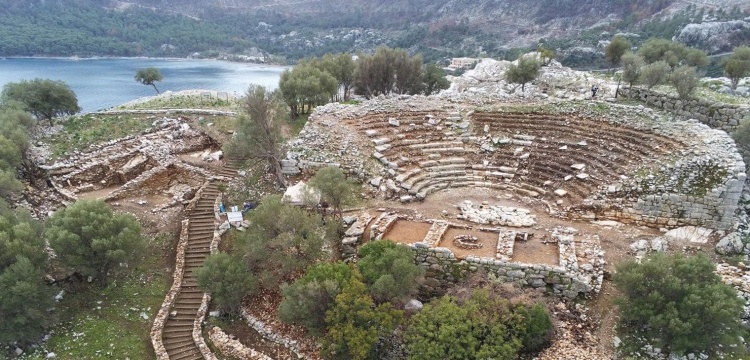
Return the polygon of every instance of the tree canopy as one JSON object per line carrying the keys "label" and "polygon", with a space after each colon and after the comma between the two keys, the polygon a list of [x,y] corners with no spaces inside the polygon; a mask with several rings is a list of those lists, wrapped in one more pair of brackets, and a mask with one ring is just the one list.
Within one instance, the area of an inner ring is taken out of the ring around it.
{"label": "tree canopy", "polygon": [[724,73],[729,77],[732,85],[732,89],[736,89],[741,78],[746,77],[750,74],[750,47],[746,46],[741,46],[734,49],[733,53],[722,61],[722,65],[724,69]]}
{"label": "tree canopy", "polygon": [[33,177],[32,163],[27,156],[27,151],[29,147],[29,137],[28,133],[34,122],[30,115],[22,110],[10,107],[0,107],[0,198],[9,200],[12,195],[17,194],[24,188],[16,176],[17,170],[22,169]]}
{"label": "tree canopy", "polygon": [[624,54],[632,48],[631,42],[623,36],[617,35],[612,38],[610,43],[605,47],[605,57],[612,67],[617,66]]}
{"label": "tree canopy", "polygon": [[15,342],[24,345],[37,341],[45,329],[52,322],[47,310],[53,307],[51,288],[44,283],[44,271],[47,266],[47,255],[41,225],[31,217],[31,214],[24,210],[11,210],[4,201],[0,198],[0,290],[0,341],[0,347]]}
{"label": "tree canopy", "polygon": [[134,77],[135,80],[145,85],[151,85],[158,95],[160,92],[156,86],[155,83],[163,80],[163,76],[158,68],[154,67],[146,67],[148,68],[138,69]]}
{"label": "tree canopy", "polygon": [[525,92],[525,84],[532,81],[538,77],[539,71],[541,66],[539,61],[532,55],[520,56],[516,64],[509,65],[505,74],[506,79],[509,83],[520,84],[522,87],[522,92]]}
{"label": "tree canopy", "polygon": [[665,61],[661,60],[650,64],[644,65],[641,71],[641,79],[648,89],[650,89],[657,85],[664,83],[665,79],[667,79],[668,75],[671,70],[670,65]]}
{"label": "tree canopy", "polygon": [[414,295],[424,275],[424,269],[415,264],[413,252],[407,246],[387,240],[373,241],[367,243],[359,249],[359,256],[358,267],[374,299],[379,302],[395,302],[404,300],[408,297]]}
{"label": "tree canopy", "polygon": [[354,360],[377,359],[376,344],[383,337],[393,332],[396,326],[401,322],[403,315],[401,311],[393,309],[389,303],[380,304],[376,306],[368,293],[359,273],[355,271],[341,293],[336,296],[335,305],[326,314],[325,320],[328,330],[323,339],[323,350],[327,358],[331,359]]}
{"label": "tree canopy", "polygon": [[244,296],[249,294],[256,290],[258,286],[257,281],[246,265],[239,256],[235,256],[224,253],[217,253],[207,257],[203,265],[195,271],[195,276],[201,289],[210,293],[213,301],[221,310],[227,313],[234,314],[238,312]]}
{"label": "tree canopy", "polygon": [[0,323],[0,345],[6,345],[17,341],[21,344],[28,344],[38,341],[46,326],[50,324],[51,320],[47,310],[53,307],[53,296],[50,289],[44,282],[44,271],[26,257],[19,255],[14,263],[6,268],[0,270],[0,297],[0,315],[2,319]]}
{"label": "tree canopy", "polygon": [[283,140],[281,132],[281,123],[285,115],[278,91],[270,92],[263,86],[251,85],[248,89],[242,104],[243,113],[239,118],[234,137],[223,147],[228,157],[239,159],[248,159],[264,163],[275,175],[279,184],[285,187],[286,181],[281,171],[280,161],[283,155],[281,147]]}
{"label": "tree canopy", "polygon": [[315,174],[307,184],[319,190],[321,194],[321,200],[327,202],[334,210],[336,216],[340,217],[344,205],[350,205],[354,200],[354,193],[356,190],[355,184],[350,180],[346,176],[341,168],[333,166],[327,166],[317,170]]}
{"label": "tree canopy", "polygon": [[269,195],[262,199],[261,203],[250,215],[251,226],[241,234],[246,245],[245,259],[253,272],[257,276],[261,286],[274,289],[294,273],[301,271],[322,258],[323,254],[322,246],[324,241],[325,230],[321,224],[320,217],[293,205],[283,204],[281,196],[275,195]]}
{"label": "tree canopy", "polygon": [[632,88],[633,84],[634,84],[640,80],[641,75],[644,64],[643,60],[637,55],[631,52],[628,52],[622,56],[621,60],[623,73],[623,80],[629,84],[629,88]]}
{"label": "tree canopy", "polygon": [[369,98],[383,94],[395,93],[400,94],[420,94],[423,90],[422,75],[422,59],[420,55],[410,57],[404,49],[393,49],[380,46],[373,55],[359,54],[358,64],[355,83],[355,89],[357,93]]}
{"label": "tree canopy", "polygon": [[140,233],[141,229],[137,219],[131,214],[114,214],[109,205],[99,200],[80,200],[67,207],[56,211],[45,223],[45,236],[60,262],[65,266],[85,275],[94,277],[103,289],[107,286],[110,273],[119,268],[121,263],[126,263],[136,260],[144,245],[144,241]]}
{"label": "tree canopy", "polygon": [[299,324],[305,327],[313,336],[321,336],[325,331],[325,313],[332,308],[335,300],[352,277],[352,271],[349,266],[341,262],[331,263],[323,262],[314,265],[307,269],[304,276],[289,284],[282,285],[281,290],[283,298],[279,306],[279,316],[282,321],[292,324]]}
{"label": "tree canopy", "polygon": [[22,105],[23,109],[29,112],[40,120],[48,120],[51,126],[53,123],[53,118],[65,115],[71,115],[80,111],[76,95],[64,82],[38,78],[30,81],[24,80],[17,83],[9,83],[5,85],[1,94],[0,98],[4,104],[15,102]]}
{"label": "tree canopy", "polygon": [[720,278],[715,272],[715,264],[706,256],[701,254],[693,256],[669,255],[658,253],[638,263],[629,261],[618,266],[613,280],[622,295],[617,301],[620,311],[619,332],[627,349],[636,350],[647,344],[663,349],[663,353],[682,356],[688,353],[705,353],[710,355],[735,349],[741,352],[742,346],[737,346],[742,327],[740,320],[744,302],[733,288],[722,283]]}
{"label": "tree canopy", "polygon": [[670,76],[670,81],[678,93],[678,97],[683,100],[688,98],[692,94],[699,84],[699,78],[696,72],[695,68],[687,66],[681,66],[674,70]]}
{"label": "tree canopy", "polygon": [[485,289],[476,289],[466,300],[447,295],[441,298],[433,300],[410,319],[405,335],[408,357],[413,360],[442,359],[517,359],[521,351],[537,351],[548,342],[553,328],[548,312],[542,305],[512,305],[505,299]]}

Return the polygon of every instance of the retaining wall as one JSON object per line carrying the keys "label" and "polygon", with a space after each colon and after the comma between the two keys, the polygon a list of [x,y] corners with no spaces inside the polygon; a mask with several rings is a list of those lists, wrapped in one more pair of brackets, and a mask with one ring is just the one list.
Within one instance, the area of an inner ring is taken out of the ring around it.
{"label": "retaining wall", "polygon": [[708,125],[713,128],[721,129],[731,134],[737,127],[741,119],[746,116],[750,116],[750,106],[742,105],[727,104],[703,99],[696,99],[682,100],[650,90],[641,88],[632,88],[631,90],[625,89],[620,89],[620,92],[624,95],[651,105],[665,109],[683,117],[696,119],[703,123]]}
{"label": "retaining wall", "polygon": [[572,299],[580,296],[584,296],[600,291],[603,274],[592,266],[589,271],[581,271],[577,268],[572,270],[562,266],[554,266],[539,264],[531,264],[513,263],[491,258],[481,258],[469,256],[465,259],[457,259],[453,253],[447,248],[431,248],[427,244],[419,242],[409,245],[415,255],[415,262],[426,270],[425,280],[423,288],[429,295],[438,295],[475,272],[482,271],[502,282],[512,283],[523,287],[548,288],[556,295]]}

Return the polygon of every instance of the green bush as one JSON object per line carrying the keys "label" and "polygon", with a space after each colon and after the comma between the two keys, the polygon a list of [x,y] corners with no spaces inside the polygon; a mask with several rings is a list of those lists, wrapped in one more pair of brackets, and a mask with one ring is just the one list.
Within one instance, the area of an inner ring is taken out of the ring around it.
{"label": "green bush", "polygon": [[715,265],[706,255],[691,256],[656,254],[640,263],[629,261],[618,266],[613,281],[622,295],[616,302],[620,309],[620,318],[618,329],[626,351],[635,351],[648,344],[661,349],[664,354],[684,355],[688,353],[705,353],[710,356],[731,351],[744,352],[744,347],[739,344],[742,327],[740,320],[744,302],[733,288],[723,283],[715,271]]}
{"label": "green bush", "polygon": [[238,312],[243,298],[247,295],[255,291],[258,287],[257,281],[246,265],[239,256],[234,256],[224,253],[217,253],[207,257],[202,267],[195,270],[195,276],[201,289],[211,294],[213,300],[222,311],[232,314]]}
{"label": "green bush", "polygon": [[524,347],[524,351],[529,352],[537,352],[549,345],[554,328],[549,314],[544,305],[538,303],[520,309],[520,313],[523,315],[526,328],[522,338],[522,342]]}
{"label": "green bush", "polygon": [[352,274],[351,267],[341,262],[336,263],[320,263],[308,268],[304,276],[293,283],[282,285],[281,290],[283,297],[279,307],[279,316],[282,321],[291,324],[299,324],[303,326],[314,336],[319,336],[325,332],[325,314],[333,305],[336,298],[341,292],[345,285],[350,281]]}
{"label": "green bush", "polygon": [[521,352],[535,352],[541,350],[549,341],[552,331],[552,323],[548,313],[542,304],[536,304],[531,306],[519,305],[511,305],[509,301],[484,289],[476,289],[469,298],[463,300],[448,295],[426,304],[422,310],[411,318],[405,333],[405,339],[409,359],[417,360],[440,359],[517,359]]}
{"label": "green bush", "polygon": [[329,359],[355,360],[374,359],[380,358],[376,352],[376,344],[382,338],[392,333],[401,320],[403,315],[401,311],[393,309],[389,303],[384,303],[376,306],[373,300],[368,293],[359,273],[355,271],[352,277],[343,290],[336,298],[334,307],[326,312],[325,322],[327,327],[327,332],[323,340],[323,354]]}
{"label": "green bush", "polygon": [[414,256],[412,250],[405,246],[388,240],[370,242],[361,247],[359,251],[360,260],[357,265],[374,299],[380,303],[404,300],[415,293],[424,275],[424,270],[414,263]]}

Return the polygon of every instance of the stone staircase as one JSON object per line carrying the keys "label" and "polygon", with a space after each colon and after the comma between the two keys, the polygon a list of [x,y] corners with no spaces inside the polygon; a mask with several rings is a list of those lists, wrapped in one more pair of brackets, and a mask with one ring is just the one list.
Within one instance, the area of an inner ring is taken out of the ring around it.
{"label": "stone staircase", "polygon": [[[197,285],[197,280],[194,276],[195,269],[201,267],[205,259],[210,253],[210,245],[213,238],[215,223],[215,216],[214,211],[215,201],[219,193],[217,181],[211,181],[203,191],[194,208],[188,215],[188,239],[184,257],[184,267],[182,283],[171,309],[171,313],[164,325],[162,336],[164,346],[170,359],[177,360],[195,360],[204,358],[201,352],[193,339],[193,326],[204,295]],[[236,175],[238,168],[238,164],[229,160],[219,173],[226,177],[232,177]]]}

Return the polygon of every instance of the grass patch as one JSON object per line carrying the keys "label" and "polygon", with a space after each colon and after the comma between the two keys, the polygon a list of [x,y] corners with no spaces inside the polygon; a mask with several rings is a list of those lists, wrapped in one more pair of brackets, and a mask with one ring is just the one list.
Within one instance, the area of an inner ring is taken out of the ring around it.
{"label": "grass patch", "polygon": [[297,137],[300,132],[303,128],[307,121],[311,113],[306,113],[298,116],[299,117],[293,118],[289,117],[286,122],[286,126],[287,128],[284,135],[288,138],[292,138]]}
{"label": "grass patch", "polygon": [[112,278],[109,287],[103,290],[92,284],[78,285],[78,291],[69,290],[53,312],[58,320],[52,331],[52,338],[39,349],[22,357],[22,359],[44,359],[48,352],[54,352],[58,359],[126,359],[151,359],[155,358],[149,335],[154,318],[172,281],[171,273],[164,271],[166,264],[165,251],[171,251],[164,243],[170,237],[158,236],[147,248],[142,259],[136,267],[124,274]]}
{"label": "grass patch", "polygon": [[205,97],[198,95],[171,95],[162,94],[162,95],[153,97],[143,102],[119,106],[115,109],[122,110],[141,110],[164,109],[190,108],[209,109],[229,111],[237,111],[239,108],[239,103],[237,99],[223,99],[215,97]]}
{"label": "grass patch", "polygon": [[86,114],[79,116],[72,116],[62,123],[64,129],[57,134],[45,140],[50,146],[52,153],[52,158],[55,159],[60,157],[75,150],[82,150],[93,144],[109,141],[138,133],[150,128],[152,120],[143,116],[129,115],[106,115]]}

